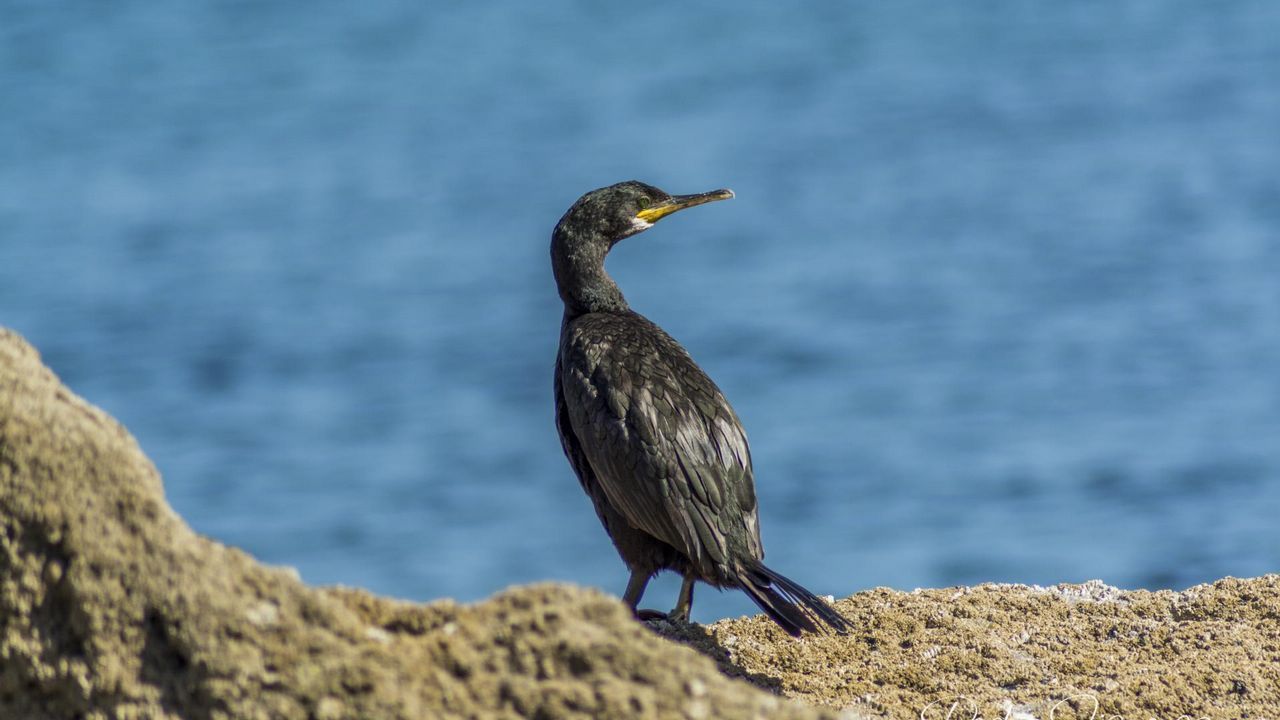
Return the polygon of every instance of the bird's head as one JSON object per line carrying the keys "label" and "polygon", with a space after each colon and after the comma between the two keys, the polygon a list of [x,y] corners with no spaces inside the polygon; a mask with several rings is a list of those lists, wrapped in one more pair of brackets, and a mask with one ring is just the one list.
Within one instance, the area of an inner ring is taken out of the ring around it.
{"label": "bird's head", "polygon": [[556,235],[563,233],[581,242],[590,240],[606,243],[606,250],[620,240],[648,229],[660,219],[680,210],[714,201],[732,198],[734,193],[726,188],[698,194],[674,196],[656,187],[637,181],[627,181],[592,191],[580,197],[561,219],[556,229]]}
{"label": "bird's head", "polygon": [[559,292],[568,313],[575,313],[624,310],[628,305],[616,285],[604,271],[604,257],[618,241],[647,229],[663,217],[686,208],[733,197],[732,190],[722,189],[698,194],[673,196],[655,187],[636,181],[628,181],[592,191],[579,198],[558,223],[552,236],[551,251],[552,265]]}

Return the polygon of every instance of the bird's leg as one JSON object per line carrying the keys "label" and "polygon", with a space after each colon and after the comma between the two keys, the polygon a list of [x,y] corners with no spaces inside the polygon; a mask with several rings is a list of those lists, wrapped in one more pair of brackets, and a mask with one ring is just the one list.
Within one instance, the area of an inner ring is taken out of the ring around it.
{"label": "bird's leg", "polygon": [[692,604],[695,577],[691,574],[684,575],[684,577],[675,608],[668,615],[668,619],[673,622],[688,623]]}
{"label": "bird's leg", "polygon": [[651,574],[638,570],[633,570],[622,599],[633,611],[637,611],[638,604],[645,590]]}
{"label": "bird's leg", "polygon": [[667,618],[664,613],[654,610],[643,610],[638,608],[638,604],[652,574],[637,570],[633,570],[623,597],[624,602],[632,609],[637,618],[643,621]]}

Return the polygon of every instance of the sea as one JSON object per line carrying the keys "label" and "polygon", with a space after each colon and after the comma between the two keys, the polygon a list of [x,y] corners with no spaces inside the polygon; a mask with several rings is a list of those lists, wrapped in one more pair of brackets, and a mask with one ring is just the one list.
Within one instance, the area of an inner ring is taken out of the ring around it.
{"label": "sea", "polygon": [[[163,474],[168,502],[199,532],[322,585],[352,585],[404,599],[475,601],[520,582],[570,582],[620,594],[628,577],[563,456],[553,423],[552,371],[562,310],[548,264],[550,230],[582,192],[639,178],[677,194],[732,187],[737,198],[680,214],[617,246],[607,265],[633,306],[679,339],[732,401],[751,439],[767,563],[820,594],[1000,582],[1043,584],[1099,579],[1119,587],[1160,589],[1280,571],[1280,3],[827,2],[464,3],[405,0],[173,3],[0,1],[0,324],[21,332],[72,390],[124,422]],[[756,612],[744,595],[702,587],[695,594],[696,621]],[[679,579],[651,583],[644,606],[670,608]]]}

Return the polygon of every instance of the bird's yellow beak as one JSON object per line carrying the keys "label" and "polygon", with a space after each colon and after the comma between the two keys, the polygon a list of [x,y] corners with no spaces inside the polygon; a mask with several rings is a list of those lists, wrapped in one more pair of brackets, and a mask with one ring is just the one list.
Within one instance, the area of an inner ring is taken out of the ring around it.
{"label": "bird's yellow beak", "polygon": [[715,201],[729,199],[734,197],[734,193],[728,189],[720,189],[698,194],[673,196],[668,200],[640,211],[635,217],[648,223],[654,223],[664,217],[680,210]]}

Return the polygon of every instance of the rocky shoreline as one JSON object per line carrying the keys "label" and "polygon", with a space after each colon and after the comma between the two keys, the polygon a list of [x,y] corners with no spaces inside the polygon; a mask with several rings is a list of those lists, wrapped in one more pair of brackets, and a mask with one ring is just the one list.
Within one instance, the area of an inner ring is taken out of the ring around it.
{"label": "rocky shoreline", "polygon": [[423,718],[446,717],[576,718],[1093,717],[1280,717],[1280,576],[1224,580],[1178,592],[1120,591],[1097,582],[1048,588],[1000,585],[913,591],[869,590],[836,602],[859,630],[849,635],[790,639],[763,617],[727,620],[707,626],[636,623],[617,599],[592,590],[549,584],[513,588],[477,604],[397,602],[352,589],[307,587],[287,568],[274,568],[193,532],[166,504],[160,476],[123,426],[64,387],[20,336],[0,329],[0,718]]}

